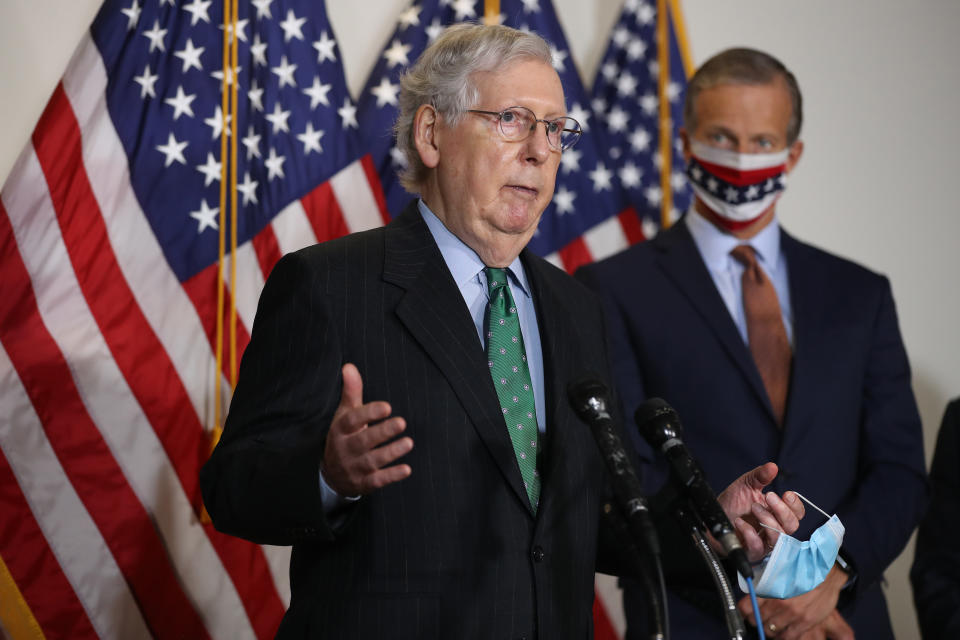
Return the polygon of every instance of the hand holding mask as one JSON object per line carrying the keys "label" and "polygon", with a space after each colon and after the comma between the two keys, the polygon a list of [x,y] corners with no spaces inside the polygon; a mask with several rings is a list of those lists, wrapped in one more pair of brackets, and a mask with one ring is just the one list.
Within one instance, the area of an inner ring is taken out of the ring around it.
{"label": "hand holding mask", "polygon": [[[754,586],[758,597],[784,599],[803,594],[817,587],[827,576],[837,559],[845,530],[837,515],[830,516],[799,493],[793,492],[828,518],[826,523],[813,532],[809,540],[802,542],[785,533],[781,532],[772,551],[759,565],[754,567]],[[738,576],[741,589],[746,593],[747,585],[743,578]]]}

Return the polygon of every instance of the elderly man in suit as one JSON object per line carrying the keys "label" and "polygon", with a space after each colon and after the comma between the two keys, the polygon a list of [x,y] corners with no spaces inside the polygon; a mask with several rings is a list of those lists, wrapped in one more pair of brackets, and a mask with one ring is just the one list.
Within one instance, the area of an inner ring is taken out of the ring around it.
{"label": "elderly man in suit", "polygon": [[[439,37],[403,80],[397,144],[410,161],[404,184],[421,196],[388,226],[309,248],[281,259],[266,283],[223,436],[202,475],[203,495],[215,525],[222,531],[263,543],[291,544],[291,604],[278,633],[280,637],[340,638],[590,638],[592,631],[593,571],[619,571],[615,547],[603,542],[599,519],[605,472],[596,445],[564,400],[566,383],[588,371],[610,378],[599,305],[582,285],[524,249],[552,195],[561,152],[579,137],[580,126],[566,115],[563,91],[544,40],[506,27],[459,25]],[[792,531],[803,512],[796,497],[761,492],[777,471],[771,463],[744,474],[721,498],[753,556],[761,555],[764,542],[740,516],[752,516]]]}
{"label": "elderly man in suit", "polygon": [[[683,148],[696,201],[681,221],[652,240],[578,272],[579,277],[603,296],[610,326],[615,375],[628,413],[650,395],[668,399],[683,419],[690,445],[714,486],[721,487],[758,461],[774,460],[782,471],[772,487],[799,491],[829,513],[837,513],[847,529],[840,559],[821,586],[793,599],[764,601],[761,607],[768,638],[851,638],[893,638],[880,583],[883,571],[903,549],[924,508],[926,489],[921,427],[888,279],[797,240],[780,228],[775,205],[803,150],[801,94],[793,74],[772,56],[750,49],[730,49],[707,61],[691,79],[686,97]],[[719,605],[700,571],[674,563],[670,601],[676,638],[720,637]],[[632,638],[642,630],[636,588],[627,588],[626,605]],[[796,537],[804,541],[824,520],[818,516],[806,518]],[[650,485],[655,484],[655,458],[638,442]],[[739,603],[746,615],[750,603]]]}

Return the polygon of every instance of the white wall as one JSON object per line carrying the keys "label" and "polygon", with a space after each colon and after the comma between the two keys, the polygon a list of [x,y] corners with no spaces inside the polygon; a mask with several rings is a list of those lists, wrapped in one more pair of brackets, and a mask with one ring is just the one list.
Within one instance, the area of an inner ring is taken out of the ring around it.
{"label": "white wall", "polygon": [[[891,277],[914,374],[914,385],[924,422],[928,460],[945,403],[960,393],[960,295],[954,282],[960,273],[960,222],[949,197],[960,172],[960,133],[954,113],[960,103],[960,39],[953,34],[960,25],[960,3],[949,0],[925,0],[905,4],[902,0],[772,2],[768,0],[682,0],[695,63],[730,45],[748,45],[764,49],[781,58],[798,76],[805,98],[805,154],[779,207],[784,225],[800,237],[865,264]],[[26,140],[75,45],[100,3],[96,0],[3,0],[0,8],[0,183]],[[342,49],[350,88],[356,96],[407,0],[328,0],[327,5]],[[620,0],[554,0],[584,79],[591,80],[620,7]],[[918,638],[907,578],[912,545],[887,573],[888,595],[898,639]]]}

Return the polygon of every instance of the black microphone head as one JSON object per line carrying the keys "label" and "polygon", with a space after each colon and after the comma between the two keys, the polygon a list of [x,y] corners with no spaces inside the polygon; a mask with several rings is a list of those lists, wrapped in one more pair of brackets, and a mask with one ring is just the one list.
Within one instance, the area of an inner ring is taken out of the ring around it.
{"label": "black microphone head", "polygon": [[571,382],[567,387],[568,400],[572,408],[579,417],[586,422],[602,418],[610,418],[610,398],[609,391],[606,385],[596,377],[587,376]]}
{"label": "black microphone head", "polygon": [[672,439],[682,439],[683,431],[679,418],[676,412],[667,402],[660,398],[649,398],[635,412],[635,422],[641,434],[648,443],[656,449],[661,448],[664,443]]}

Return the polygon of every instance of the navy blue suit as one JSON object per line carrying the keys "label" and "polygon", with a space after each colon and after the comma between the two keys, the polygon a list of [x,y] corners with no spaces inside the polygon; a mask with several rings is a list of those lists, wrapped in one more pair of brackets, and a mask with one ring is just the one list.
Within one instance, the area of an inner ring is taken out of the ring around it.
{"label": "navy blue suit", "polygon": [[[602,295],[610,328],[615,377],[628,416],[648,397],[662,397],[675,407],[686,429],[686,442],[718,492],[745,471],[770,460],[781,467],[772,491],[798,490],[830,513],[837,513],[847,529],[842,553],[853,562],[858,576],[848,603],[840,609],[860,638],[893,638],[879,581],[885,568],[902,550],[921,515],[927,494],[920,420],[910,385],[910,375],[888,280],[857,265],[800,242],[782,231],[781,245],[787,261],[794,320],[794,352],[784,428],[778,427],[751,354],[736,328],[687,229],[682,222],[652,240],[580,270],[577,276]],[[675,638],[723,637],[720,605],[690,548],[672,560],[671,617]],[[648,447],[635,436],[648,491],[656,489],[665,478],[665,469]],[[639,588],[627,587],[625,600],[630,630],[641,632]],[[804,541],[825,519],[810,508],[795,536]]]}

